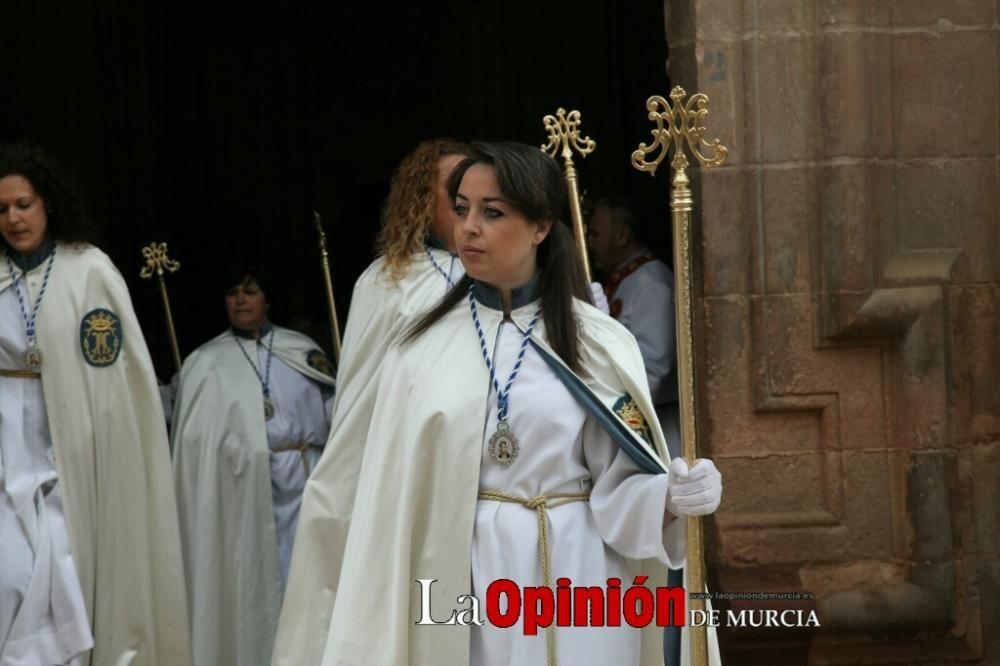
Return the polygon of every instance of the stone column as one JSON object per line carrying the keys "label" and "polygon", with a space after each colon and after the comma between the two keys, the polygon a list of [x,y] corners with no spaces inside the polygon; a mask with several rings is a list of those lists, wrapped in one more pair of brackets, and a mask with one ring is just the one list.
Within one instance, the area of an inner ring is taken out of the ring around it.
{"label": "stone column", "polygon": [[[730,148],[730,165],[702,177],[696,205],[701,212],[700,284],[704,344],[699,353],[702,428],[708,450],[725,474],[725,500],[709,530],[708,566],[720,591],[809,592],[816,597],[806,604],[771,603],[769,608],[815,608],[822,625],[819,629],[724,630],[722,635],[731,664],[1000,664],[1000,274],[1000,27],[997,0],[665,0],[671,80],[712,100],[708,137],[718,137]],[[731,609],[769,607],[759,602],[733,602]]]}

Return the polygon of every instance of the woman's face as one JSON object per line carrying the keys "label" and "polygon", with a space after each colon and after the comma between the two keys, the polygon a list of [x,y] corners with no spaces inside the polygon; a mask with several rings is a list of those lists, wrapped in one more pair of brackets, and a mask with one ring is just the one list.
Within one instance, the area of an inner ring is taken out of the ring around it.
{"label": "woman's face", "polygon": [[226,293],[225,300],[228,318],[231,325],[235,328],[248,331],[259,332],[267,318],[267,306],[265,294],[254,279],[248,282],[235,286]]}
{"label": "woman's face", "polygon": [[0,232],[7,243],[14,251],[25,254],[38,250],[45,238],[47,231],[47,215],[45,204],[27,179],[19,175],[10,175],[0,179]]}
{"label": "woman's face", "polygon": [[470,276],[500,289],[512,289],[529,281],[536,271],[537,249],[551,229],[551,221],[535,222],[528,220],[519,209],[504,199],[493,166],[476,163],[465,172],[457,193],[454,207],[457,218],[455,240],[463,265]]}
{"label": "woman's face", "polygon": [[431,233],[439,240],[447,245],[451,244],[454,234],[454,211],[447,190],[448,179],[457,164],[464,159],[465,155],[447,155],[440,158],[435,182],[433,188],[432,218]]}

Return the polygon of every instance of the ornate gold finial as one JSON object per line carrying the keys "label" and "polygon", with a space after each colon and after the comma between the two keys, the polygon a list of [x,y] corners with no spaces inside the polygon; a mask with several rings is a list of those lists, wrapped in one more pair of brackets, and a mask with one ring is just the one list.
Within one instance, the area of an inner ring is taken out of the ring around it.
{"label": "ornate gold finial", "polygon": [[[632,153],[632,166],[641,171],[648,171],[652,175],[670,150],[670,144],[675,145],[672,166],[680,172],[684,171],[689,164],[682,145],[686,142],[691,152],[705,168],[718,167],[726,161],[729,152],[718,139],[708,142],[704,140],[705,127],[701,124],[708,112],[708,96],[699,92],[683,103],[686,93],[680,86],[675,86],[669,94],[673,104],[667,102],[662,96],[654,95],[647,100],[648,118],[656,123],[657,127],[651,131],[654,141],[649,145],[640,142],[639,148]],[[650,161],[644,159],[656,150],[661,151]],[[710,150],[712,155],[707,156],[699,150],[703,146]]]}
{"label": "ornate gold finial", "polygon": [[577,176],[572,157],[574,150],[584,157],[595,150],[596,142],[587,137],[581,137],[579,128],[581,121],[581,113],[577,110],[566,113],[565,109],[559,107],[555,116],[547,115],[543,117],[543,124],[548,133],[548,143],[540,148],[554,159],[560,154],[564,161],[564,176],[567,183],[570,211],[573,227],[574,237],[585,273],[589,282],[591,276],[586,244],[586,230],[584,225],[580,198],[577,187]]}
{"label": "ornate gold finial", "polygon": [[140,270],[140,276],[145,279],[152,278],[154,274],[157,276],[162,300],[164,308],[167,327],[172,351],[177,371],[181,369],[182,362],[168,295],[164,278],[164,271],[171,273],[176,272],[180,267],[180,263],[169,258],[167,254],[167,243],[163,242],[158,243],[154,242],[142,248],[142,254],[146,260],[146,265]]}
{"label": "ornate gold finial", "polygon": [[178,261],[170,259],[167,254],[167,243],[163,242],[159,243],[154,242],[142,248],[142,253],[146,260],[146,265],[140,270],[140,276],[145,279],[151,278],[155,274],[162,277],[164,270],[171,273],[175,272],[181,267]]}
{"label": "ornate gold finial", "polygon": [[548,143],[541,147],[543,151],[555,158],[559,153],[567,162],[572,163],[572,154],[574,150],[584,157],[596,149],[596,142],[587,137],[581,138],[579,128],[581,121],[581,114],[577,109],[567,113],[564,108],[559,108],[555,115],[546,115],[543,119],[544,126],[548,133]]}

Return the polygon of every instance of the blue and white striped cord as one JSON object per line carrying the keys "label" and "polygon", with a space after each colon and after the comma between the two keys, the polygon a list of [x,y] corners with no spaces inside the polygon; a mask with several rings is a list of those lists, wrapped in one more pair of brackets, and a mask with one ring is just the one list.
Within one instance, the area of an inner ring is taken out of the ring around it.
{"label": "blue and white striped cord", "polygon": [[48,284],[56,252],[56,246],[53,246],[43,277],[42,285],[29,317],[21,292],[19,282],[24,278],[24,272],[17,276],[9,252],[5,254],[9,270],[14,282],[15,290],[26,331],[26,336],[30,347],[36,338],[35,326],[40,305]]}
{"label": "blue and white striped cord", "polygon": [[273,346],[275,334],[273,327],[270,334],[271,336],[267,349],[267,360],[265,374],[262,376],[256,365],[244,348],[238,337],[234,333],[233,338],[242,353],[258,377],[262,387],[262,391],[265,398],[270,399],[270,393],[269,380],[271,365],[271,360],[273,356]]}
{"label": "blue and white striped cord", "polygon": [[455,257],[452,256],[451,264],[448,272],[445,272],[444,270],[437,262],[434,258],[430,248],[425,246],[425,251],[430,261],[436,270],[444,277],[449,289],[453,288],[455,286],[450,276],[450,272],[453,268]]}
{"label": "blue and white striped cord", "polygon": [[524,334],[516,362],[504,388],[502,392],[495,376],[495,368],[490,358],[485,339],[479,319],[473,291],[474,286],[470,285],[468,296],[473,320],[479,340],[483,357],[490,374],[490,378],[497,393],[498,421],[505,421],[508,413],[510,392],[514,381],[522,364],[533,329],[539,319],[542,308],[540,303],[529,325]]}

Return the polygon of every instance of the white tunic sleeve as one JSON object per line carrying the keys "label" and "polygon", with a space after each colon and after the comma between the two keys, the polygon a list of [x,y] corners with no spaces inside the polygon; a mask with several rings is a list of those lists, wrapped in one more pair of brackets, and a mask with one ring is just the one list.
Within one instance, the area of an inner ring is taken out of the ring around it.
{"label": "white tunic sleeve", "polygon": [[588,416],[583,428],[583,444],[586,463],[591,472],[594,485],[591,492],[590,506],[602,539],[619,554],[630,559],[654,558],[671,567],[679,567],[684,556],[683,521],[673,519],[667,528],[663,527],[669,478],[667,474],[651,474],[642,472],[625,452],[621,450],[593,418]]}
{"label": "white tunic sleeve", "polygon": [[[272,357],[271,391],[276,407],[275,417],[266,422],[268,444],[271,449],[271,480],[272,500],[278,544],[282,590],[286,585],[303,492],[307,478],[306,469],[314,469],[329,433],[330,404],[320,384],[301,374],[277,357]],[[267,363],[266,352],[262,344],[258,344],[258,364]],[[305,450],[281,450],[284,446],[309,444]]]}
{"label": "white tunic sleeve", "polygon": [[676,362],[676,350],[673,279],[669,270],[661,261],[646,263],[622,282],[615,296],[623,303],[618,319],[636,338],[644,362],[651,395],[655,404],[676,399],[676,387],[667,384],[676,381],[672,375]]}

